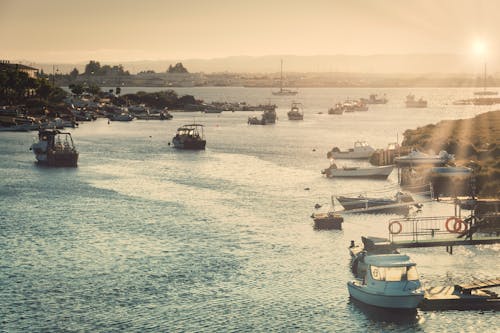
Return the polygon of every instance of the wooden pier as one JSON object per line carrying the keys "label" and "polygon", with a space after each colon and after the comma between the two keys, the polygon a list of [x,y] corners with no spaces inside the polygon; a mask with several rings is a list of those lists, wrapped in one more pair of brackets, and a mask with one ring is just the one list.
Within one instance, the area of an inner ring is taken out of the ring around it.
{"label": "wooden pier", "polygon": [[472,283],[465,285],[461,285],[437,287],[426,288],[424,299],[419,306],[420,309],[425,310],[500,310],[500,299],[496,293],[485,289],[500,286],[500,278],[489,280],[476,280]]}

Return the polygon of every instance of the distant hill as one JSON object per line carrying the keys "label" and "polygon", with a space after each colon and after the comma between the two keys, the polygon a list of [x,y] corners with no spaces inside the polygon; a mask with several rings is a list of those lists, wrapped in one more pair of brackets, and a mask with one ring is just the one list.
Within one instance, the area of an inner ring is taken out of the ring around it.
{"label": "distant hill", "polygon": [[[220,72],[245,73],[275,73],[280,71],[280,59],[284,59],[284,72],[346,72],[369,73],[383,73],[392,74],[396,73],[421,74],[427,73],[482,74],[483,63],[470,56],[455,54],[406,54],[400,55],[388,54],[386,55],[320,55],[310,56],[274,55],[254,57],[250,56],[237,56],[209,59],[168,59],[164,60],[123,62],[109,63],[109,65],[123,65],[125,69],[133,73],[148,70],[153,70],[157,72],[166,72],[170,64],[181,63],[192,73],[201,72],[209,73]],[[52,73],[54,66],[62,73],[68,73],[75,67],[81,72],[87,62],[58,64],[36,63],[24,61],[32,66],[41,68],[48,73]],[[490,59],[488,72],[493,75],[497,71],[496,64],[500,63],[499,59]]]}

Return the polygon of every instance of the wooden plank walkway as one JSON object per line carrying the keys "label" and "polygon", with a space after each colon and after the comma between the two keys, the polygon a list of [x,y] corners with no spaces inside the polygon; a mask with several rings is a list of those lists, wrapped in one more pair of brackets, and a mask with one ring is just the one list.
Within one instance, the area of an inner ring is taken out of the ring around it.
{"label": "wooden plank walkway", "polygon": [[475,279],[474,282],[464,285],[457,285],[458,288],[462,291],[468,291],[486,288],[488,288],[500,286],[500,278],[496,278],[496,279],[487,280],[483,280]]}

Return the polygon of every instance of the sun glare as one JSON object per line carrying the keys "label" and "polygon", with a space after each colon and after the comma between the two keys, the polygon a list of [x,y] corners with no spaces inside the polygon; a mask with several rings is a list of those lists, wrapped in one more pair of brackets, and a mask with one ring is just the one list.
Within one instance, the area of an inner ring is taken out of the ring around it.
{"label": "sun glare", "polygon": [[485,42],[481,40],[477,40],[474,44],[473,46],[473,50],[476,55],[485,55],[486,51],[486,46]]}

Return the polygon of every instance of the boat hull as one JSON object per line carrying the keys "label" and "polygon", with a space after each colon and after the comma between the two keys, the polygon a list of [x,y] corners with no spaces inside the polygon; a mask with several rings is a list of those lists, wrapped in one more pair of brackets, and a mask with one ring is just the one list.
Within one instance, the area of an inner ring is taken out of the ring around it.
{"label": "boat hull", "polygon": [[339,215],[335,214],[329,214],[319,213],[317,214],[313,214],[312,219],[313,217],[314,225],[314,229],[321,230],[340,230],[342,229],[343,217]]}
{"label": "boat hull", "polygon": [[331,154],[326,157],[330,158],[339,159],[369,159],[373,153],[373,151],[369,151],[371,152],[328,152]]}
{"label": "boat hull", "polygon": [[179,149],[190,150],[204,150],[206,145],[206,140],[179,140],[175,138],[172,141],[175,148]]}
{"label": "boat hull", "polygon": [[330,168],[325,170],[324,172],[328,178],[335,178],[339,177],[352,178],[362,178],[383,179],[387,179],[389,175],[393,170],[393,166],[387,166],[368,168],[344,168],[334,169]]}
{"label": "boat hull", "polygon": [[304,118],[303,114],[299,113],[294,113],[290,112],[286,115],[288,115],[288,119],[291,120],[303,120]]}
{"label": "boat hull", "polygon": [[359,284],[354,281],[347,282],[347,284],[350,296],[354,299],[363,303],[377,307],[395,309],[416,309],[422,300],[424,296],[423,292],[399,295],[395,294],[383,294],[368,290],[364,286]]}
{"label": "boat hull", "polygon": [[410,209],[409,205],[400,205],[399,201],[388,199],[375,199],[363,198],[347,197],[341,196],[336,198],[345,210],[360,210],[360,212],[366,211],[368,213],[389,213],[400,214],[407,215]]}
{"label": "boat hull", "polygon": [[35,156],[39,165],[47,166],[52,167],[77,167],[78,160],[79,154],[77,153],[69,153],[49,151],[50,152],[39,154],[35,154]]}

